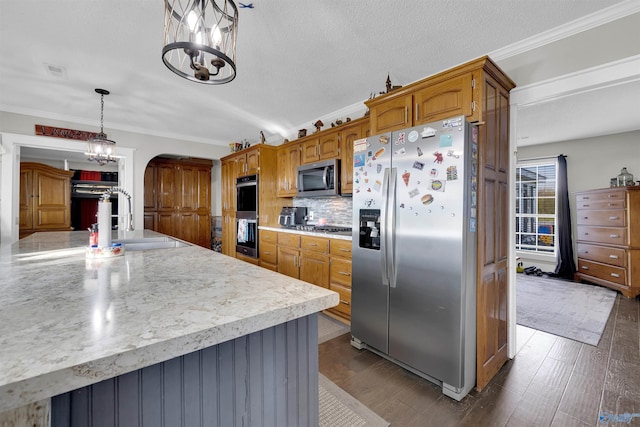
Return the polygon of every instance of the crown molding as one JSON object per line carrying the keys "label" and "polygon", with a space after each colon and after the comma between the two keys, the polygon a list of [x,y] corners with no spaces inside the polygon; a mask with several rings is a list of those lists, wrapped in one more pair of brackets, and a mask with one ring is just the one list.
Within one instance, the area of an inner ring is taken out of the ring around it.
{"label": "crown molding", "polygon": [[557,27],[504,47],[489,53],[489,56],[495,61],[500,61],[512,57],[557,41],[562,39],[588,30],[607,23],[623,18],[632,14],[640,12],[640,0],[626,0],[611,6]]}

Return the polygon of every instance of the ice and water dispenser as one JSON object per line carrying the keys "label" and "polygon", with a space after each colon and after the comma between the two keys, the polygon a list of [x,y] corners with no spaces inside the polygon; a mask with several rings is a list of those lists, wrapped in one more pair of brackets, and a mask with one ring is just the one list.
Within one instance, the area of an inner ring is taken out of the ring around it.
{"label": "ice and water dispenser", "polygon": [[380,250],[380,209],[363,209],[359,211],[359,247],[377,250]]}

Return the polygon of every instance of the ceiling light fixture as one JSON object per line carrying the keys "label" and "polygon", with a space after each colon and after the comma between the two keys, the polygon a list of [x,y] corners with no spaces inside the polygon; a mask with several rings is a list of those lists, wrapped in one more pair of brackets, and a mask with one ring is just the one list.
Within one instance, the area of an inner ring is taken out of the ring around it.
{"label": "ceiling light fixture", "polygon": [[238,23],[238,10],[233,0],[165,0],[164,41],[164,46],[162,50],[162,58],[165,65],[173,72],[186,79],[207,84],[223,84],[232,81],[236,76],[236,42]]}
{"label": "ceiling light fixture", "polygon": [[88,139],[88,151],[85,153],[88,160],[95,161],[102,166],[110,162],[115,162],[116,160],[114,156],[115,152],[115,142],[108,139],[106,134],[103,131],[103,121],[104,99],[104,95],[109,95],[110,92],[106,90],[96,88],[95,92],[101,95],[100,133],[93,137]]}

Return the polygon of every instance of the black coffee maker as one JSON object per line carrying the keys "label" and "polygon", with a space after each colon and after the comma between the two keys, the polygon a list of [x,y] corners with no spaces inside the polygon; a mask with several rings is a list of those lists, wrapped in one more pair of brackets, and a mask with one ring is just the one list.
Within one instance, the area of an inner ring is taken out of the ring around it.
{"label": "black coffee maker", "polygon": [[306,225],[307,211],[307,207],[283,207],[280,214],[278,218],[278,222],[280,226],[287,227],[295,227],[298,225]]}

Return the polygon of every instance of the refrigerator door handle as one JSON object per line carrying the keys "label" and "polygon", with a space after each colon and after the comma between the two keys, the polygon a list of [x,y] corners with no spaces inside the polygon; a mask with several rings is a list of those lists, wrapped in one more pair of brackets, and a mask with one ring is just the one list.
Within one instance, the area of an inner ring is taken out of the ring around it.
{"label": "refrigerator door handle", "polygon": [[396,256],[395,238],[396,230],[395,212],[396,202],[397,169],[395,167],[391,169],[388,186],[389,186],[387,208],[387,224],[388,236],[385,242],[388,246],[387,255],[388,274],[390,287],[395,288],[397,279]]}
{"label": "refrigerator door handle", "polygon": [[380,223],[381,223],[380,236],[381,245],[380,249],[381,275],[383,286],[389,286],[388,268],[387,249],[387,241],[386,241],[388,233],[386,219],[389,202],[387,197],[389,184],[389,178],[390,172],[389,168],[385,168],[384,172],[382,190],[382,194],[384,198],[384,205],[382,205]]}

